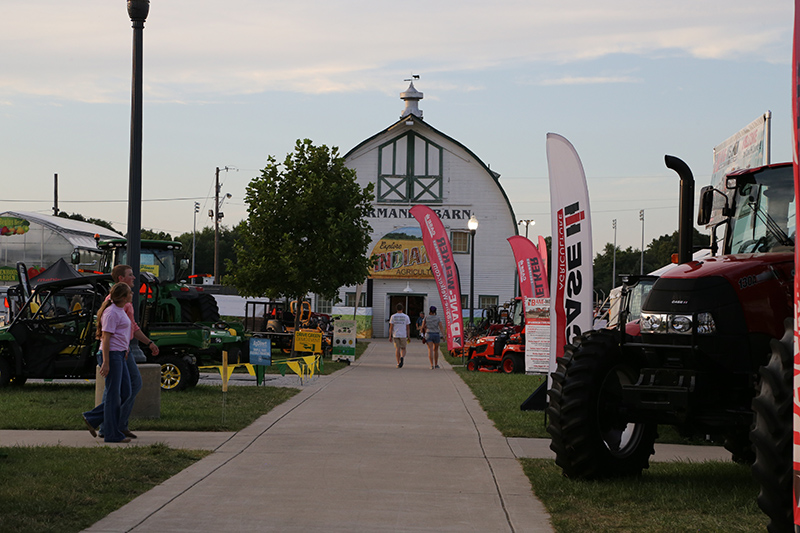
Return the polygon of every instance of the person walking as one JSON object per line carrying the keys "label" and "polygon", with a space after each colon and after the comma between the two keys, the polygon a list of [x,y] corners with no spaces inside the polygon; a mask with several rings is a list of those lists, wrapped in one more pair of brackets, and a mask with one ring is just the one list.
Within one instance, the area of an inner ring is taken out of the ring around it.
{"label": "person walking", "polygon": [[417,332],[424,345],[426,341],[425,338],[425,332],[423,326],[425,316],[424,311],[421,311],[417,319],[416,324]]}
{"label": "person walking", "polygon": [[130,340],[131,321],[124,310],[124,304],[132,302],[132,289],[125,283],[115,283],[110,292],[109,297],[98,310],[98,322],[97,335],[101,341],[101,350],[98,356],[99,374],[105,378],[105,389],[104,400],[93,409],[82,414],[83,419],[93,437],[97,436],[96,429],[102,422],[105,442],[131,442],[130,438],[123,433],[120,424],[121,405],[131,395],[131,383],[125,359],[129,356],[128,352]]}
{"label": "person walking", "polygon": [[[130,378],[131,393],[129,397],[123,401],[120,411],[120,427],[124,435],[129,438],[137,438],[137,436],[129,430],[129,420],[136,398],[142,387],[142,378],[133,354],[129,354],[125,360]],[[123,308],[131,322],[131,336],[129,340],[135,339],[149,348],[153,356],[159,356],[159,347],[143,333],[136,322],[132,303],[128,302]],[[135,279],[132,268],[128,265],[116,265],[112,270],[112,281],[126,284],[133,290]],[[99,434],[104,436],[102,424],[98,429]],[[105,389],[103,398],[105,402],[107,389]]]}
{"label": "person walking", "polygon": [[402,303],[396,304],[396,313],[391,316],[389,320],[389,340],[394,343],[395,349],[395,354],[397,362],[397,368],[403,368],[404,358],[406,353],[407,341],[410,336],[411,320],[404,312],[404,307]]}
{"label": "person walking", "polygon": [[442,320],[440,316],[436,314],[437,309],[434,305],[429,308],[429,314],[425,319],[422,326],[423,330],[426,331],[426,341],[431,369],[438,369],[439,345],[441,340],[442,324]]}

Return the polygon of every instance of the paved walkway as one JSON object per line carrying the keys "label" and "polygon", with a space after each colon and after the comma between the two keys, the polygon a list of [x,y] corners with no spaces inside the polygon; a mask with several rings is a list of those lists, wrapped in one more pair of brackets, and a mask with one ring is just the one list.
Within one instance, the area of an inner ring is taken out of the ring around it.
{"label": "paved walkway", "polygon": [[[357,363],[325,379],[305,386],[302,392],[240,432],[231,435],[210,455],[89,528],[91,532],[319,531],[332,532],[428,531],[523,532],[551,532],[548,514],[532,494],[529,483],[504,437],[495,429],[464,383],[448,369],[430,370],[423,344],[412,343],[403,369],[396,369],[391,345],[385,340],[375,340]],[[137,440],[149,439],[147,432]]]}
{"label": "paved walkway", "polygon": [[[356,364],[330,376],[324,376],[302,387],[302,392],[238,433],[190,432],[139,432],[135,444],[113,444],[117,446],[143,445],[164,442],[173,447],[215,450],[212,454],[90,527],[90,532],[209,531],[433,531],[552,532],[546,511],[533,495],[516,457],[553,457],[547,439],[506,439],[494,428],[466,385],[443,362],[441,370],[430,370],[424,345],[412,343],[403,369],[396,369],[392,347],[385,339],[376,339]],[[5,445],[105,446],[84,431],[1,431],[0,441]],[[729,460],[730,455],[721,448],[657,445],[654,460]],[[298,386],[297,380],[285,379],[272,384]]]}

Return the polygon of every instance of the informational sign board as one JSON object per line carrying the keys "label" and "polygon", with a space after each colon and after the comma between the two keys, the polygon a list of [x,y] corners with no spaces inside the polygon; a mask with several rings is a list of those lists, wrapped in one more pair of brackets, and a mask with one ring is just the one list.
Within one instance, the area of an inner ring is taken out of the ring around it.
{"label": "informational sign board", "polygon": [[294,337],[294,346],[296,351],[304,352],[321,353],[322,351],[322,332],[302,331],[296,331]]}
{"label": "informational sign board", "polygon": [[550,363],[550,298],[525,298],[525,369],[526,373],[548,374]]}
{"label": "informational sign board", "polygon": [[332,354],[334,360],[347,360],[351,362],[355,361],[356,336],[357,324],[356,320],[343,320],[339,319],[334,322],[334,333]]}
{"label": "informational sign board", "polygon": [[271,366],[271,339],[253,338],[250,339],[250,363],[254,365]]}

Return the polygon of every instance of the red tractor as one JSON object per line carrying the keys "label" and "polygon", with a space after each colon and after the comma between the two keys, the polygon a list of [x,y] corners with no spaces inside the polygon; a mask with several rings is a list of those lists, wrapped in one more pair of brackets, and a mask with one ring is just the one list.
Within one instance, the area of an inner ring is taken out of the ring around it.
{"label": "red tractor", "polygon": [[480,337],[469,349],[469,359],[467,363],[467,369],[471,371],[487,371],[509,373],[523,373],[525,369],[524,359],[525,349],[524,331],[517,331],[512,327],[506,327],[495,335]]}
{"label": "red tractor", "polygon": [[690,241],[694,180],[688,167],[680,160],[667,155],[666,164],[681,176],[679,265],[656,279],[642,306],[638,336],[621,324],[614,330],[589,331],[575,340],[557,361],[547,409],[552,448],[566,477],[587,479],[638,475],[648,466],[659,424],[674,425],[683,435],[718,435],[737,461],[750,463],[761,488],[758,504],[770,518],[769,532],[792,531],[792,352],[790,348],[794,274],[795,196],[791,164],[770,165],[729,174],[721,189],[703,188],[697,224],[703,226],[710,222],[714,196],[726,197],[720,220],[712,228],[712,257],[692,261]]}

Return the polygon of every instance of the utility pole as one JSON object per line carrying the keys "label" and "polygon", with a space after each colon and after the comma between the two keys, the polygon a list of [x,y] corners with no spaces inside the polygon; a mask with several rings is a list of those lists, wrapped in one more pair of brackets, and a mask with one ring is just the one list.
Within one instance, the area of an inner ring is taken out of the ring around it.
{"label": "utility pole", "polygon": [[53,216],[58,216],[59,212],[58,203],[58,175],[56,172],[54,175],[54,197]]}
{"label": "utility pole", "polygon": [[219,180],[220,168],[216,166],[215,189],[214,216],[215,231],[214,250],[214,283],[219,285],[219,217],[219,199],[220,187]]}

